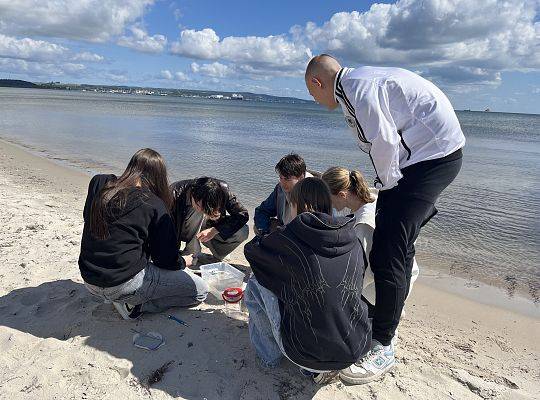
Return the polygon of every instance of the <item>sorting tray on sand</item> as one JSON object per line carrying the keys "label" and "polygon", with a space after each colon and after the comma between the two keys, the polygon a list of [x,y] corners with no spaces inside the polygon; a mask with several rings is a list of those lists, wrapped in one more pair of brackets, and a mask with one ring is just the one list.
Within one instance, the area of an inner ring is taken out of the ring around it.
{"label": "sorting tray on sand", "polygon": [[201,265],[200,267],[202,279],[209,285],[210,292],[218,299],[222,299],[221,295],[225,289],[233,287],[242,287],[244,277],[244,273],[224,262]]}

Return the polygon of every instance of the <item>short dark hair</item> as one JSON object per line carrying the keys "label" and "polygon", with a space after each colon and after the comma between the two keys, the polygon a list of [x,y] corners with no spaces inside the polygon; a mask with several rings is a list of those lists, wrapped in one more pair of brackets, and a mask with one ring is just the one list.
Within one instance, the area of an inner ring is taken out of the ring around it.
{"label": "short dark hair", "polygon": [[299,177],[306,174],[306,165],[302,157],[295,153],[291,153],[279,159],[281,160],[276,164],[275,169],[278,174],[281,175],[287,179],[291,177]]}
{"label": "short dark hair", "polygon": [[220,181],[214,178],[208,177],[201,177],[194,181],[191,186],[191,196],[196,202],[200,202],[202,208],[207,215],[211,215],[219,211],[225,207],[227,196],[227,191]]}
{"label": "short dark hair", "polygon": [[296,206],[298,215],[304,212],[321,212],[331,215],[332,211],[332,204],[330,190],[327,185],[322,179],[314,177],[307,177],[296,184],[290,194],[290,202]]}

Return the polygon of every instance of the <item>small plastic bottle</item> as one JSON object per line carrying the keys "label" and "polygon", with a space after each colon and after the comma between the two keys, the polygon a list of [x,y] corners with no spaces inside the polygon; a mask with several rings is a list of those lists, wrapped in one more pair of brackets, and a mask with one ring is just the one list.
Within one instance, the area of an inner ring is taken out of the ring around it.
{"label": "small plastic bottle", "polygon": [[225,306],[224,311],[226,315],[232,318],[237,319],[245,318],[245,314],[242,309],[241,305],[241,301],[243,298],[243,292],[242,288],[226,288],[222,294]]}

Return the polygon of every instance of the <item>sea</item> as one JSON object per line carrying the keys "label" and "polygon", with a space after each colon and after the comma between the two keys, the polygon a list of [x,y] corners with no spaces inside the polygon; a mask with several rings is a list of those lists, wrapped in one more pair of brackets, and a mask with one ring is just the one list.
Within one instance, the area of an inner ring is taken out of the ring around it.
{"label": "sea", "polygon": [[[309,169],[322,171],[333,165],[361,171],[370,182],[375,175],[368,157],[361,151],[339,111],[330,112],[315,104],[293,104],[137,95],[110,94],[76,91],[0,88],[0,138],[23,145],[32,151],[89,173],[104,172],[121,173],[133,153],[140,148],[149,147],[158,150],[166,160],[171,181],[207,175],[225,179],[242,202],[252,211],[271,191],[278,181],[273,166],[284,155],[294,151],[304,158]],[[451,186],[444,191],[438,203],[439,214],[424,228],[416,245],[418,261],[424,274],[454,276],[503,287],[508,296],[525,296],[539,303],[540,290],[540,115],[458,111],[458,117],[467,140],[462,171]]]}

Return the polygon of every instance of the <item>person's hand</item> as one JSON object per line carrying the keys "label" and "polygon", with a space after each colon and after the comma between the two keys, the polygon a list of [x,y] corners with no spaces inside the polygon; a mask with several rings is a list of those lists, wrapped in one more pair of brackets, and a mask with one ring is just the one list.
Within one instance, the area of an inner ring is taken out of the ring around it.
{"label": "person's hand", "polygon": [[204,243],[207,242],[211,240],[219,233],[215,227],[213,227],[204,230],[197,234],[197,238],[200,242]]}
{"label": "person's hand", "polygon": [[183,260],[184,258],[185,266],[188,267],[192,266],[194,258],[193,255],[185,255],[187,256],[182,256]]}

